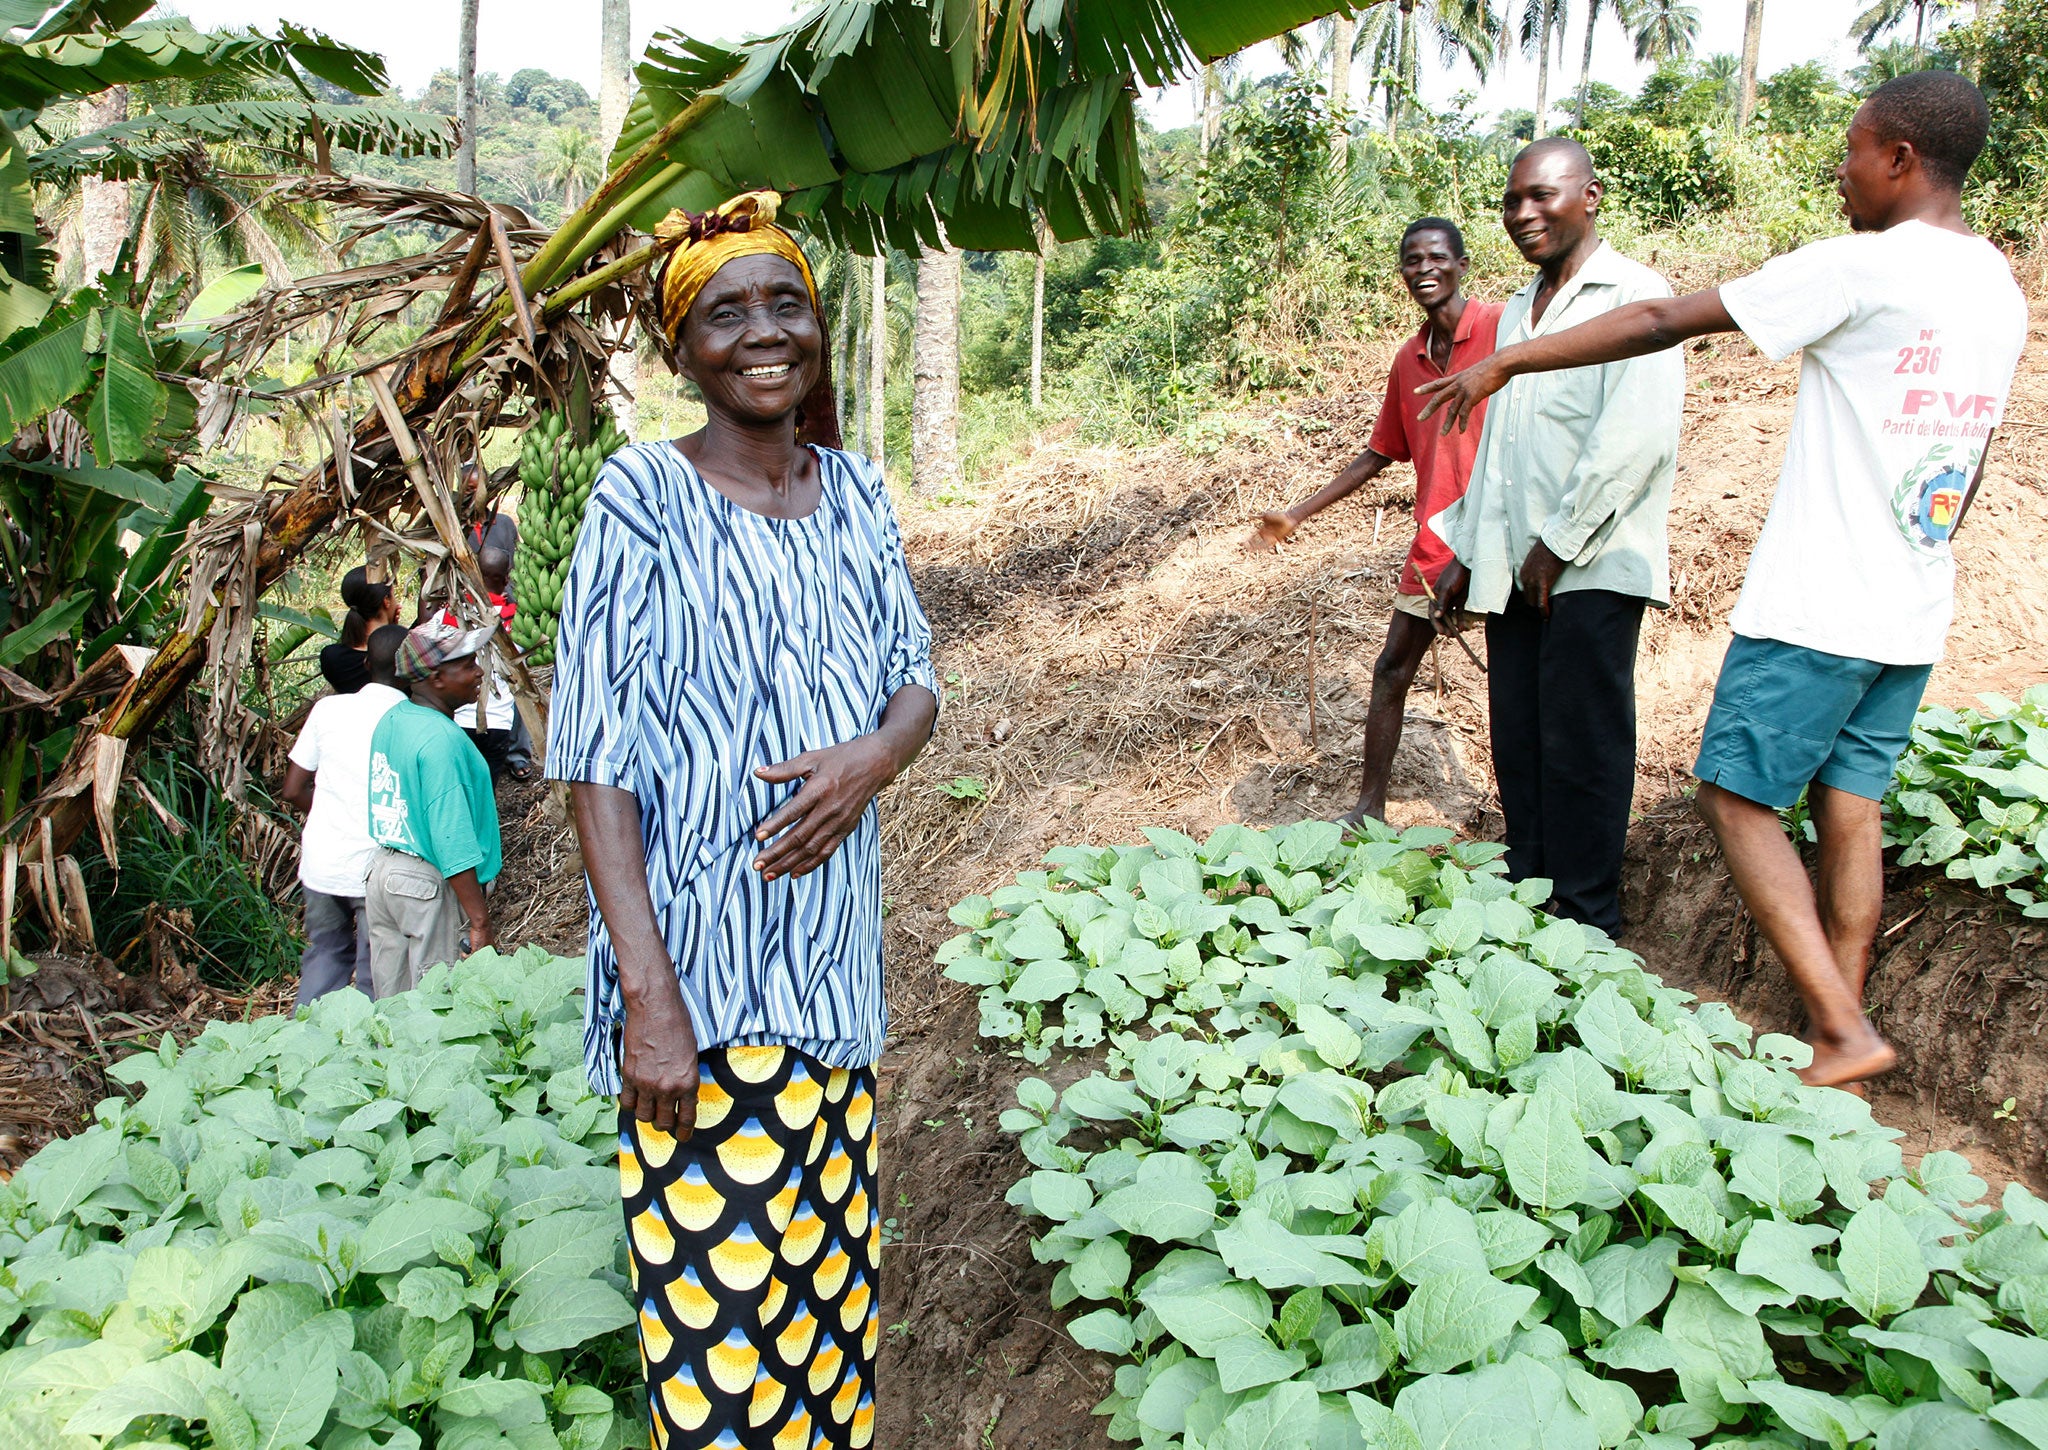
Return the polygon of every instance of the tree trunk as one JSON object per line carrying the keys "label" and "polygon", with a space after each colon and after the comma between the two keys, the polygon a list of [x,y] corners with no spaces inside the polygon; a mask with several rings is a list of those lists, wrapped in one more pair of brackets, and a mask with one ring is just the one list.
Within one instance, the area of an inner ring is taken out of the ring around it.
{"label": "tree trunk", "polygon": [[851,447],[871,457],[865,441],[869,407],[868,371],[869,321],[864,308],[859,324],[854,332],[850,371],[851,375],[852,415],[842,419],[843,435]]}
{"label": "tree trunk", "polygon": [[476,187],[476,58],[479,0],[461,0],[457,66],[457,118],[463,135],[457,154],[456,191],[473,195]]}
{"label": "tree trunk", "polygon": [[600,150],[609,171],[609,159],[630,106],[631,86],[630,0],[601,0],[600,79],[599,90]]}
{"label": "tree trunk", "polygon": [[1220,132],[1222,77],[1215,64],[1211,63],[1202,68],[1202,111],[1199,138],[1199,155],[1206,160]]}
{"label": "tree trunk", "polygon": [[1041,231],[1039,238],[1039,248],[1034,260],[1032,327],[1030,367],[1030,405],[1034,412],[1041,407],[1044,339],[1045,239]]}
{"label": "tree trunk", "polygon": [[878,466],[884,464],[886,449],[886,371],[890,326],[887,297],[887,254],[885,250],[872,259],[870,297],[870,342],[867,435],[868,455]]}
{"label": "tree trunk", "polygon": [[1602,0],[1590,0],[1587,9],[1581,73],[1578,87],[1575,113],[1576,125],[1582,129],[1585,125],[1590,86],[1590,70],[1594,48],[1595,33],[1602,6]]}
{"label": "tree trunk", "polygon": [[958,329],[961,279],[961,252],[949,245],[942,250],[925,252],[918,264],[913,352],[912,488],[920,493],[958,488],[962,480],[958,455],[959,359]]}
{"label": "tree trunk", "polygon": [[1539,16],[1537,43],[1538,74],[1534,122],[1532,136],[1538,140],[1548,135],[1547,114],[1549,106],[1550,34],[1555,19],[1554,0],[1543,0]]}
{"label": "tree trunk", "polygon": [[841,289],[841,296],[832,343],[833,382],[837,415],[843,432],[850,435],[848,403],[851,375],[858,367],[857,359],[852,351],[858,295],[853,254],[844,254],[845,266]]}
{"label": "tree trunk", "polygon": [[[631,89],[630,0],[601,0],[599,76],[599,155],[605,171],[610,171],[610,159],[630,105]],[[618,426],[629,440],[637,439],[637,352],[634,346],[622,346],[611,354],[607,369]],[[630,336],[634,325],[630,316],[617,325]]]}
{"label": "tree trunk", "polygon": [[[82,266],[81,285],[88,285],[113,268],[118,253],[129,232],[131,218],[129,183],[88,177],[81,181],[79,215]],[[82,101],[81,130],[89,132],[129,119],[129,95],[125,86],[116,86]]]}
{"label": "tree trunk", "polygon": [[1737,128],[1747,127],[1755,108],[1764,0],[1746,0],[1737,111]]}
{"label": "tree trunk", "polygon": [[1348,161],[1349,125],[1348,109],[1352,63],[1352,54],[1356,33],[1356,21],[1341,14],[1333,18],[1329,91],[1329,108],[1332,121],[1332,160],[1340,173],[1346,169]]}
{"label": "tree trunk", "polygon": [[1401,114],[1408,99],[1408,90],[1416,85],[1418,74],[1415,47],[1415,0],[1403,0],[1396,12],[1395,79],[1387,88],[1387,135],[1390,141],[1398,137]]}

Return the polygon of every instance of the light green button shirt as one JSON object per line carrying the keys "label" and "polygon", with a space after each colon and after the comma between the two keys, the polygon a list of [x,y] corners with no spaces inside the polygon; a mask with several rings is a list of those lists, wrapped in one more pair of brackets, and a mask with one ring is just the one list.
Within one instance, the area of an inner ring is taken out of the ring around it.
{"label": "light green button shirt", "polygon": [[[1539,538],[1567,565],[1554,590],[1605,589],[1669,605],[1666,525],[1686,390],[1682,354],[1673,349],[1628,361],[1517,377],[1490,401],[1469,490],[1435,525],[1472,574],[1467,608],[1494,614],[1504,610],[1523,561]],[[1509,301],[1498,326],[1500,347],[1574,326],[1624,303],[1674,295],[1663,277],[1602,243],[1532,325],[1529,316],[1539,280],[1533,280]]]}

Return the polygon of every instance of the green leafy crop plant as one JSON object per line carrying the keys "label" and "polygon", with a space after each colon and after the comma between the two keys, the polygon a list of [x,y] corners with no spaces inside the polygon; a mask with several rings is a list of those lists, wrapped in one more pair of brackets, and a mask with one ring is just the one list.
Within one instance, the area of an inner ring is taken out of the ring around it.
{"label": "green leafy crop plant", "polygon": [[1497,848],[1418,828],[1344,844],[1335,825],[1307,823],[1268,832],[1227,825],[1205,842],[1154,829],[1148,846],[1053,851],[1044,870],[953,909],[964,931],[939,952],[948,976],[982,988],[982,1029],[1034,1063],[1095,1048],[1103,1064],[1063,1089],[1029,1077],[1003,1119],[1032,1168],[1008,1197],[1041,1224],[1033,1252],[1059,1267],[1051,1292],[1078,1344],[1119,1360],[1104,1412],[1112,1438],[1198,1450],[1686,1450],[1694,1444],[1899,1450],[2048,1450],[2048,1209],[2017,1185],[1993,1208],[1961,1155],[1931,1152],[1908,1174],[1896,1139],[1854,1095],[1800,1084],[1803,1043],[1750,1031],[1725,1007],[1667,987],[1601,934],[1542,913],[1549,883],[1506,881]]}
{"label": "green leafy crop plant", "polygon": [[629,1399],[639,1377],[619,1219],[615,1122],[584,1081],[579,998],[583,964],[531,950],[512,958],[486,951],[376,1006],[352,991],[323,998],[303,1015],[212,1025],[193,1042],[127,1058],[115,1071],[139,1096],[100,1104],[96,1126],[44,1148],[0,1192],[0,1444],[15,1450],[87,1450],[98,1446],[209,1447],[213,1450],[615,1450],[646,1435]]}
{"label": "green leafy crop plant", "polygon": [[1995,696],[1981,696],[1982,710],[1922,707],[1886,802],[1885,844],[1902,846],[1901,865],[1940,865],[1949,878],[1968,881],[1983,891],[1999,890],[2028,917],[2048,917],[2048,685],[2035,685],[2017,703]]}

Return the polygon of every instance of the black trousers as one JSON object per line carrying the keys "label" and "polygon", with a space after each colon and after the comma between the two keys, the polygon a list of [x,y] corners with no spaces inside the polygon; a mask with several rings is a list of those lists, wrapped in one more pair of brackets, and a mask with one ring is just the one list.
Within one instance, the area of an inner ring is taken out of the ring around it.
{"label": "black trousers", "polygon": [[1645,599],[1602,589],[1553,594],[1547,621],[1516,589],[1503,613],[1486,618],[1491,747],[1505,823],[1508,873],[1513,880],[1545,876],[1553,882],[1552,911],[1614,934],[1621,928],[1620,879],[1635,773],[1636,717],[1633,673]]}
{"label": "black trousers", "polygon": [[492,729],[481,731],[466,728],[465,732],[476,745],[487,763],[492,784],[496,786],[511,767],[508,760],[514,733],[509,729]]}

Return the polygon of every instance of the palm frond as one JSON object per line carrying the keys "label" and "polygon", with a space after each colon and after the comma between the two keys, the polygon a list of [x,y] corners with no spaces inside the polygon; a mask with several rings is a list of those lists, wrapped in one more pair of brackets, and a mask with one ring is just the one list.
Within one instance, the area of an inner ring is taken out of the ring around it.
{"label": "palm frond", "polygon": [[197,141],[289,152],[302,157],[309,145],[386,156],[450,155],[458,139],[454,119],[381,104],[336,105],[289,100],[242,100],[160,109],[71,138],[31,155],[28,172],[35,181],[60,184],[88,175],[110,180],[135,180]]}
{"label": "palm frond", "polygon": [[275,38],[252,31],[201,32],[182,18],[172,17],[109,31],[53,33],[18,44],[0,42],[0,109],[38,109],[62,98],[89,95],[116,86],[221,74],[263,74],[302,88],[298,68],[356,93],[379,93],[388,82],[379,57],[342,45],[319,33],[284,24]]}

